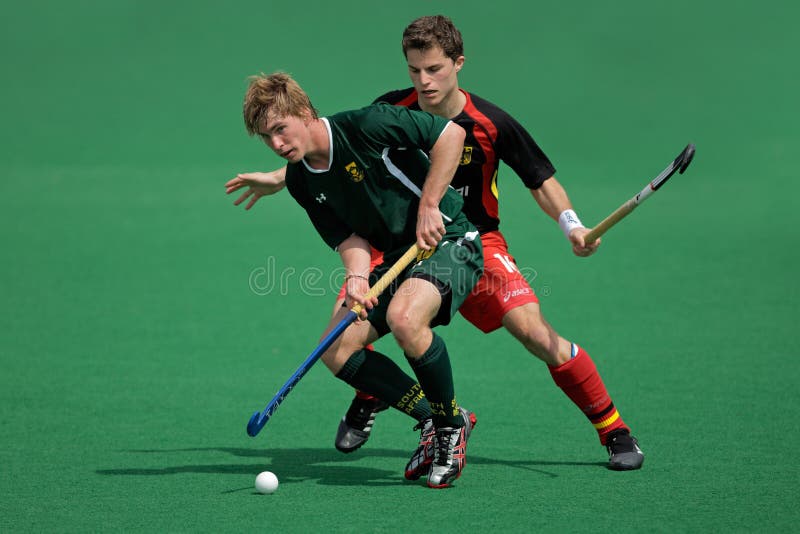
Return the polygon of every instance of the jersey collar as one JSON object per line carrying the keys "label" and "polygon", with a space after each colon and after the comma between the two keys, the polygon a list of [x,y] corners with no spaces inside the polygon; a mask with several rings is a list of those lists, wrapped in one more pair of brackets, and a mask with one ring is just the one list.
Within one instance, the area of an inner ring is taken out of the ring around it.
{"label": "jersey collar", "polygon": [[323,117],[324,118],[319,119],[325,124],[328,136],[329,146],[329,158],[328,165],[326,169],[314,169],[306,162],[305,158],[301,159],[303,164],[308,171],[312,173],[322,173],[327,172],[331,169],[332,165],[333,155],[333,143],[331,127],[327,118]]}

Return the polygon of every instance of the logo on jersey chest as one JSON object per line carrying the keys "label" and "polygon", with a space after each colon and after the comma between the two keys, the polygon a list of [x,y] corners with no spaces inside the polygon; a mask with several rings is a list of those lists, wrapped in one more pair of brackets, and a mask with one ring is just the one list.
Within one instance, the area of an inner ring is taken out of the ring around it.
{"label": "logo on jersey chest", "polygon": [[345,169],[349,174],[352,181],[358,183],[364,179],[364,172],[361,168],[360,170],[354,161],[345,166]]}
{"label": "logo on jersey chest", "polygon": [[416,264],[418,264],[422,261],[426,260],[432,256],[436,249],[434,248],[435,249],[427,250],[420,250],[417,255],[416,258]]}
{"label": "logo on jersey chest", "polygon": [[463,149],[459,165],[468,165],[472,161],[472,157],[473,147],[465,145]]}

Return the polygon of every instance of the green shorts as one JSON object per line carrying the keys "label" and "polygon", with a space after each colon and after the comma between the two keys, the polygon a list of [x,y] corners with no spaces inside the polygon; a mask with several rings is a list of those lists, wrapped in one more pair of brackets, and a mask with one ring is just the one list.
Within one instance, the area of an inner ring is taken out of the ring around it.
{"label": "green shorts", "polygon": [[[442,305],[430,326],[447,325],[471,291],[483,272],[483,251],[478,231],[461,213],[454,221],[446,226],[446,234],[433,252],[423,252],[420,259],[406,268],[390,286],[378,298],[380,303],[370,311],[368,319],[381,337],[390,332],[386,319],[386,313],[392,297],[404,280],[408,278],[422,278],[434,284],[438,289],[442,297]],[[384,252],[383,263],[376,266],[370,274],[370,286],[374,284],[407,250]]]}

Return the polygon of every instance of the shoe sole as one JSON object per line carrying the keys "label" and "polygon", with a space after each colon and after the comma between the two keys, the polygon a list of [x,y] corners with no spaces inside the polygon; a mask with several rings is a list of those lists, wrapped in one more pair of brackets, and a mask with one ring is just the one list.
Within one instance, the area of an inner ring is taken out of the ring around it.
{"label": "shoe sole", "polygon": [[428,487],[432,489],[445,489],[453,487],[448,483],[446,484],[440,485],[434,485],[428,484]]}
{"label": "shoe sole", "polygon": [[364,440],[358,445],[354,447],[350,448],[346,448],[340,447],[337,444],[335,447],[338,451],[342,453],[347,454],[354,452],[361,448],[366,442],[366,440]]}
{"label": "shoe sole", "polygon": [[[447,482],[447,483],[436,485],[432,485],[428,482],[427,484],[429,488],[434,489],[444,489],[452,487],[451,483],[460,478],[461,474],[463,470],[462,466],[462,471],[459,471],[455,477]],[[465,468],[466,466],[466,460],[464,466]]]}
{"label": "shoe sole", "polygon": [[639,454],[638,462],[624,463],[613,463],[609,462],[607,466],[608,469],[618,471],[628,471],[637,470],[641,468],[643,464],[644,460],[644,456]]}

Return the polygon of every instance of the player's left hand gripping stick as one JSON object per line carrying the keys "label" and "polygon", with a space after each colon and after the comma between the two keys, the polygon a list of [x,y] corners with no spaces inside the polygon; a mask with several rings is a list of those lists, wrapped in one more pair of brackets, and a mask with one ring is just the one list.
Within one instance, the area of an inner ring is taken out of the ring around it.
{"label": "player's left hand gripping stick", "polygon": [[[247,424],[247,433],[252,437],[256,436],[295,386],[316,362],[346,329],[349,325],[355,321],[363,309],[357,303],[348,313],[322,341],[319,345],[307,358],[283,386],[278,391],[263,411],[254,413]],[[369,299],[380,295],[397,277],[420,253],[421,249],[415,244],[370,288],[365,298]]]}

